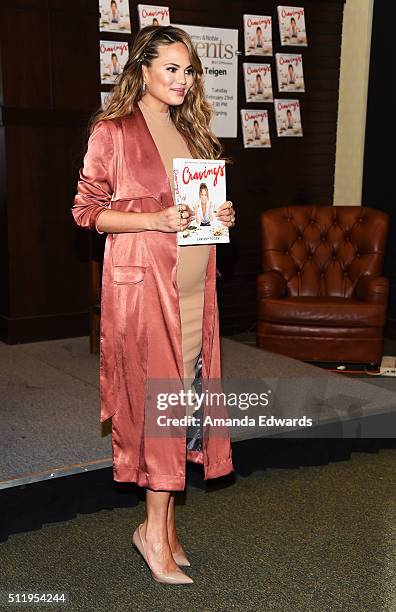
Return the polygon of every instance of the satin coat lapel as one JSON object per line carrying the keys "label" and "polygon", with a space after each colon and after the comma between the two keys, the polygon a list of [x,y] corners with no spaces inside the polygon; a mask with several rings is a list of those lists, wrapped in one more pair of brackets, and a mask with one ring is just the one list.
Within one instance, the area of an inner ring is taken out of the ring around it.
{"label": "satin coat lapel", "polygon": [[133,134],[133,146],[128,146],[128,150],[133,151],[134,161],[133,165],[141,187],[142,195],[156,199],[163,208],[174,205],[172,194],[169,183],[168,176],[161,158],[160,154],[142,113],[138,105],[135,105],[133,113],[126,119],[131,123],[127,132]]}

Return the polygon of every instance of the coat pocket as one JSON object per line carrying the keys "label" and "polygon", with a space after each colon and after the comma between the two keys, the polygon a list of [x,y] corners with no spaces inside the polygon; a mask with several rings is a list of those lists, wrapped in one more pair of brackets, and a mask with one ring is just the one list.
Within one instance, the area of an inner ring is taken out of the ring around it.
{"label": "coat pocket", "polygon": [[129,265],[125,266],[121,265],[114,265],[113,282],[116,284],[134,284],[143,281],[146,271],[146,267],[142,266],[133,266]]}

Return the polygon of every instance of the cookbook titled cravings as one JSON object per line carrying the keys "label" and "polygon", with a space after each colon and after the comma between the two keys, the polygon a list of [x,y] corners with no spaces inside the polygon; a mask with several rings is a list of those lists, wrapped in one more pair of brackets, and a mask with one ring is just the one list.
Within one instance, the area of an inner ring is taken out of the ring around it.
{"label": "cookbook titled cravings", "polygon": [[228,228],[214,215],[218,206],[226,201],[225,160],[211,160],[180,158],[174,158],[173,163],[175,201],[176,205],[184,204],[189,206],[193,212],[193,219],[185,230],[178,232],[178,245],[184,245],[226,243],[230,242]]}

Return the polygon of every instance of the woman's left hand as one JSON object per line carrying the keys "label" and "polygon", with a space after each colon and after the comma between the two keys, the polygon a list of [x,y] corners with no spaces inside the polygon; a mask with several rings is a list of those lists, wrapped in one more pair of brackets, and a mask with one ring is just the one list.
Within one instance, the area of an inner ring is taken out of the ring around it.
{"label": "woman's left hand", "polygon": [[235,227],[235,211],[233,207],[233,203],[231,201],[227,201],[218,206],[217,211],[215,215],[222,223],[228,227]]}

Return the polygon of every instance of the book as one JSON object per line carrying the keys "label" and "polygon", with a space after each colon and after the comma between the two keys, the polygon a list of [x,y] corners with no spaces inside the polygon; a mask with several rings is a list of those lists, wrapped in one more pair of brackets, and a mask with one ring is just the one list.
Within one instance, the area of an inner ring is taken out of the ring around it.
{"label": "book", "polygon": [[304,8],[291,6],[277,6],[281,45],[288,45],[307,46],[307,40],[305,20],[305,13]]}
{"label": "book", "polygon": [[273,52],[272,49],[272,19],[270,16],[252,15],[243,15],[245,51],[245,55],[266,55],[271,56]]}
{"label": "book", "polygon": [[147,26],[151,25],[155,25],[162,26],[170,25],[170,16],[169,7],[161,6],[150,5],[146,5],[138,4],[137,7],[138,10],[139,24],[140,29]]}
{"label": "book", "polygon": [[271,144],[269,131],[268,112],[266,109],[254,110],[241,109],[241,118],[244,148],[255,148],[259,147],[263,148],[267,148],[271,147]]}
{"label": "book", "polygon": [[99,27],[100,31],[111,32],[118,32],[131,33],[131,28],[129,8],[129,0],[99,0],[99,11],[100,15],[99,22]]}
{"label": "book", "polygon": [[277,135],[281,137],[302,137],[303,135],[300,110],[300,104],[299,100],[291,99],[275,99],[274,101],[276,125],[277,127]]}
{"label": "book", "polygon": [[177,232],[178,236],[178,245],[190,245],[220,243],[226,243],[230,242],[228,227],[214,216],[218,206],[227,200],[226,199],[225,160],[212,160],[181,158],[175,158],[173,162],[175,205],[186,204],[191,208],[194,214],[194,218],[184,231]]}
{"label": "book", "polygon": [[290,91],[295,92],[305,92],[305,88],[303,70],[302,54],[287,54],[277,53],[275,54],[278,85],[278,90],[281,92],[286,92]]}
{"label": "book", "polygon": [[128,59],[128,42],[124,41],[110,41],[100,40],[99,44],[100,50],[100,64],[101,84],[114,84],[121,73]]}
{"label": "book", "polygon": [[100,92],[101,98],[101,107],[103,111],[106,107],[110,97],[112,95],[112,91],[102,91]]}
{"label": "book", "polygon": [[271,64],[243,63],[243,69],[246,100],[248,102],[272,102],[273,100],[271,69]]}

